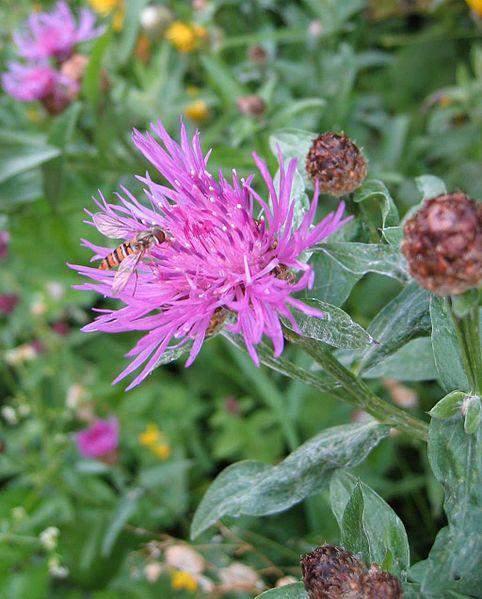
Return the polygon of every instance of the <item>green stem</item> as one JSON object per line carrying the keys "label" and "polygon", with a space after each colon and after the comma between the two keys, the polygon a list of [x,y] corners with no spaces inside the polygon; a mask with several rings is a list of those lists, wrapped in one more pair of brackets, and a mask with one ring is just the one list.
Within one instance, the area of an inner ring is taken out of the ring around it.
{"label": "green stem", "polygon": [[360,408],[382,423],[387,424],[420,440],[427,441],[428,429],[426,424],[417,418],[411,416],[401,409],[377,396],[366,384],[337,360],[330,351],[321,347],[319,343],[309,338],[302,337],[285,328],[284,333],[287,340],[297,344],[315,360],[330,375],[340,384],[340,390],[333,390],[331,394]]}
{"label": "green stem", "polygon": [[454,301],[451,297],[447,301],[450,312],[452,316],[461,354],[464,369],[468,378],[472,391],[482,397],[482,363],[480,341],[480,322],[478,301],[474,301],[463,315],[458,314],[454,308]]}

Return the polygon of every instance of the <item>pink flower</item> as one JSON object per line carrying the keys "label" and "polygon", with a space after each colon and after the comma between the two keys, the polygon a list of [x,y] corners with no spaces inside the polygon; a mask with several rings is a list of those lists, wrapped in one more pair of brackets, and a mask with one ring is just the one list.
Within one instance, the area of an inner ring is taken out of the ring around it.
{"label": "pink flower", "polygon": [[59,114],[76,96],[80,87],[78,82],[73,80],[46,64],[26,65],[18,63],[10,63],[8,71],[2,75],[2,84],[5,91],[17,100],[28,102],[40,100],[51,114]]}
{"label": "pink flower", "polygon": [[70,56],[74,48],[78,43],[95,38],[101,34],[103,29],[95,27],[95,16],[90,10],[85,8],[81,9],[78,24],[69,6],[65,1],[59,1],[51,12],[36,12],[32,13],[26,23],[23,31],[16,32],[13,37],[18,49],[18,53],[26,59],[34,61],[41,60],[53,57],[59,60],[64,60]]}
{"label": "pink flower", "polygon": [[[192,363],[215,324],[228,315],[227,329],[242,336],[254,363],[260,364],[255,347],[265,335],[271,339],[276,357],[282,353],[284,343],[280,317],[286,318],[296,327],[291,310],[296,309],[319,318],[322,314],[294,297],[295,293],[311,287],[314,281],[314,271],[302,258],[303,253],[338,229],[346,222],[343,203],[318,224],[314,225],[319,195],[316,188],[311,206],[297,226],[294,222],[295,202],[290,198],[297,161],[293,160],[285,168],[281,155],[279,186],[275,185],[265,163],[258,156],[252,155],[268,190],[268,200],[263,199],[251,186],[253,175],[243,180],[234,171],[230,182],[220,173],[217,180],[207,171],[208,154],[203,156],[197,132],[191,141],[183,125],[181,129],[181,145],[176,144],[160,123],[151,129],[161,139],[162,147],[151,134],[134,133],[133,140],[136,146],[167,181],[168,186],[153,182],[148,175],[139,178],[145,185],[150,207],[144,206],[124,188],[118,205],[108,203],[102,198],[97,204],[101,212],[92,215],[92,223],[105,235],[126,241],[152,226],[161,227],[167,240],[153,245],[137,264],[134,276],[126,277],[126,269],[118,276],[115,271],[81,266],[75,267],[79,273],[95,281],[78,287],[85,290],[93,290],[107,297],[119,297],[124,305],[118,310],[106,309],[83,330],[115,333],[136,330],[146,333],[128,354],[132,361],[115,382],[144,365],[141,371],[128,388],[138,385],[161,361],[166,350],[185,348],[191,350],[187,365]],[[95,252],[93,260],[105,258],[113,249],[83,243]],[[138,256],[126,258],[134,264]]]}
{"label": "pink flower", "polygon": [[48,65],[44,64],[30,65],[25,65],[18,63],[10,63],[8,66],[9,70],[2,75],[2,84],[5,91],[17,100],[28,102],[37,100],[41,100],[53,93],[58,83],[59,75],[57,71]]}
{"label": "pink flower", "polygon": [[101,458],[114,454],[118,448],[119,434],[119,421],[114,417],[107,420],[98,419],[89,427],[76,434],[76,441],[78,450],[82,457],[94,459]]}
{"label": "pink flower", "polygon": [[9,232],[5,230],[1,230],[0,233],[0,260],[6,259],[8,256],[8,250],[10,238],[10,236]]}
{"label": "pink flower", "polygon": [[19,302],[19,297],[15,294],[0,294],[0,313],[7,315],[13,312]]}

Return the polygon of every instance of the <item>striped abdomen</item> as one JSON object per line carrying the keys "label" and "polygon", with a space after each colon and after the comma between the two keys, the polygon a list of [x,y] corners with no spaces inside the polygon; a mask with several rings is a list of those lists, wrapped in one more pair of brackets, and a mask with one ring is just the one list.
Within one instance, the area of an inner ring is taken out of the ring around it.
{"label": "striped abdomen", "polygon": [[129,255],[133,254],[135,251],[132,246],[131,242],[128,241],[121,244],[106,257],[102,261],[99,268],[102,270],[108,270],[116,267],[120,265],[123,260]]}

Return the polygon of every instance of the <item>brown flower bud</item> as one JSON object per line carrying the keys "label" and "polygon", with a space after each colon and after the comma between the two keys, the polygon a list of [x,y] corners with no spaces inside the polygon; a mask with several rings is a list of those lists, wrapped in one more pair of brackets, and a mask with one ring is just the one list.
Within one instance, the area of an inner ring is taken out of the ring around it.
{"label": "brown flower bud", "polygon": [[372,564],[363,581],[363,599],[401,599],[403,596],[402,586],[397,578],[389,573],[381,571],[376,564]]}
{"label": "brown flower bud", "polygon": [[407,259],[411,275],[425,288],[440,296],[455,295],[460,294],[471,288],[478,287],[482,281],[482,204],[471,199],[462,192],[438,196],[425,202],[422,208],[405,223],[402,251]]}
{"label": "brown flower bud", "polygon": [[63,63],[60,70],[61,74],[80,85],[83,79],[87,65],[89,61],[88,57],[84,55],[80,54],[75,54]]}
{"label": "brown flower bud", "polygon": [[309,599],[338,599],[342,597],[353,599],[361,597],[363,576],[366,570],[364,564],[351,553],[333,545],[323,545],[312,552],[302,557],[301,564],[305,588],[308,593]]}
{"label": "brown flower bud", "polygon": [[317,137],[313,142],[306,159],[306,171],[311,178],[318,182],[320,191],[335,196],[341,196],[352,192],[360,186],[367,174],[367,162],[360,149],[345,135],[331,132],[327,132]]}
{"label": "brown flower bud", "polygon": [[248,50],[248,56],[249,60],[255,64],[260,65],[264,65],[267,61],[267,56],[268,58],[267,51],[261,45],[257,44],[258,45],[251,46]]}
{"label": "brown flower bud", "polygon": [[256,95],[248,95],[237,98],[237,105],[238,109],[243,115],[250,116],[262,116],[266,109],[266,104],[264,100],[260,96]]}
{"label": "brown flower bud", "polygon": [[325,545],[317,548],[312,552],[302,557],[301,564],[305,587],[308,593],[309,599],[401,599],[403,595],[400,583],[396,577],[386,572],[382,572],[377,564],[372,564],[368,570],[364,563],[353,554],[339,547],[329,545]]}

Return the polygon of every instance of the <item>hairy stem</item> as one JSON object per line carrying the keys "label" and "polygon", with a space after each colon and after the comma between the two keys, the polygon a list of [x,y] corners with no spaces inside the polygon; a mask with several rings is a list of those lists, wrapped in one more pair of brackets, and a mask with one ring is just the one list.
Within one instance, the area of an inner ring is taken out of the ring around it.
{"label": "hairy stem", "polygon": [[449,311],[452,316],[461,353],[463,366],[470,384],[472,391],[482,397],[482,363],[480,343],[480,322],[478,301],[474,301],[463,315],[458,314],[454,307],[454,301],[450,298],[448,302]]}
{"label": "hairy stem", "polygon": [[382,423],[387,424],[420,440],[426,441],[428,434],[427,425],[419,419],[408,414],[403,410],[379,397],[360,379],[337,360],[329,350],[325,349],[314,340],[300,336],[285,328],[284,333],[286,339],[300,346],[306,352],[332,377],[339,383],[341,389],[330,392],[335,396],[361,408]]}

